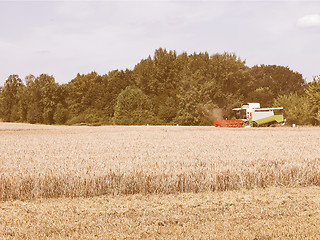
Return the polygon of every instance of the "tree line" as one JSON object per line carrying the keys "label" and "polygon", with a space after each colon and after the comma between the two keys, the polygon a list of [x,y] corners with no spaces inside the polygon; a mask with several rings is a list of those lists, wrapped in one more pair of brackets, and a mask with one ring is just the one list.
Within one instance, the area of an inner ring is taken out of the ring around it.
{"label": "tree line", "polygon": [[211,125],[214,120],[220,118],[234,118],[232,108],[237,107],[246,102],[260,102],[262,107],[280,106],[284,107],[284,115],[289,123],[316,125],[320,123],[320,75],[315,77],[312,82],[308,83],[304,80],[301,74],[293,71],[287,67],[275,65],[257,65],[250,68],[246,63],[234,54],[227,53],[210,55],[207,53],[179,54],[160,48],[154,51],[154,55],[142,60],[131,70],[115,70],[101,76],[95,72],[80,74],[66,84],[55,83],[55,77],[45,74],[38,76],[28,75],[23,82],[18,75],[10,75],[0,90],[0,117],[1,121],[53,124],[107,124],[130,125],[152,124]]}

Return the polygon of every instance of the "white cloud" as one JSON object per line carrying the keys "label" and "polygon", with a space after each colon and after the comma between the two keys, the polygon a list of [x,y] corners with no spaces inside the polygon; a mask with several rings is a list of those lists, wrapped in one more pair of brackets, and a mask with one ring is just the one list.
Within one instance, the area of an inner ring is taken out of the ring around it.
{"label": "white cloud", "polygon": [[310,14],[312,15],[307,15],[298,19],[297,24],[298,27],[303,28],[320,27],[320,14]]}

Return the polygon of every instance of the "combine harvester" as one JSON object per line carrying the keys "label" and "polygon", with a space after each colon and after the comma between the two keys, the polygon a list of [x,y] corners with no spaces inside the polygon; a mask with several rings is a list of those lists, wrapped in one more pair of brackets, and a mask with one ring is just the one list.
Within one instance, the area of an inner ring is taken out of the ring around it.
{"label": "combine harvester", "polygon": [[284,118],[282,112],[284,107],[270,108],[260,108],[260,103],[249,103],[245,104],[242,104],[241,108],[235,108],[231,110],[236,111],[240,119],[234,120],[218,120],[214,121],[214,127],[246,127],[271,126],[275,125],[275,124],[284,122]]}

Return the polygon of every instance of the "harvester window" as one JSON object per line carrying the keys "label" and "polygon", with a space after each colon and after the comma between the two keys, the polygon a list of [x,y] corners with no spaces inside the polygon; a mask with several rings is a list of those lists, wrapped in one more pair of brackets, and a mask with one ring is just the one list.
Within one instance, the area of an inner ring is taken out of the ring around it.
{"label": "harvester window", "polygon": [[236,118],[239,119],[246,119],[247,118],[246,115],[246,109],[243,109],[236,112]]}
{"label": "harvester window", "polygon": [[242,109],[240,112],[240,115],[241,119],[246,119],[247,118],[246,113],[246,109]]}

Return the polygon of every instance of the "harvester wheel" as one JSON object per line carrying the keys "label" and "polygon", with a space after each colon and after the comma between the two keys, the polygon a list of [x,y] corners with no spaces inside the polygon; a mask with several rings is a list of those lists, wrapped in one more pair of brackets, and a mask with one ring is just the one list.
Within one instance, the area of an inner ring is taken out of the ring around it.
{"label": "harvester wheel", "polygon": [[258,124],[254,121],[252,124],[253,127],[258,127]]}

